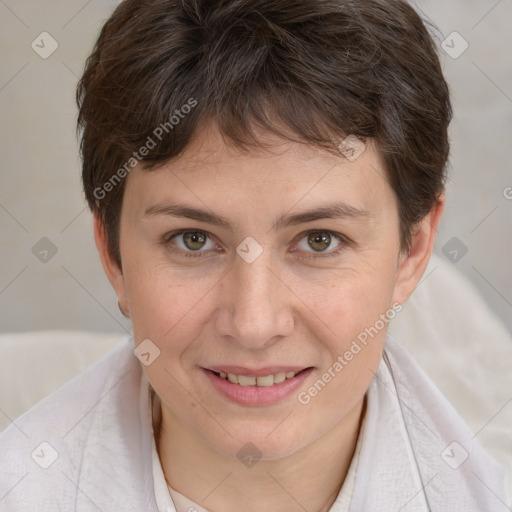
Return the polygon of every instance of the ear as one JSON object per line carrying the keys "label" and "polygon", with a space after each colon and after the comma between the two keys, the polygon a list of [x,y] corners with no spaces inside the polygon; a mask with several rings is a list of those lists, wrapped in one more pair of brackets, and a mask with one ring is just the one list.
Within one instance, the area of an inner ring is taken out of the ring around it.
{"label": "ear", "polygon": [[115,291],[118,298],[119,308],[124,315],[129,317],[129,311],[124,279],[122,270],[116,262],[111,253],[108,246],[107,237],[104,226],[98,215],[94,211],[93,215],[94,237],[96,245],[104,271],[108,279]]}
{"label": "ear", "polygon": [[437,199],[436,203],[430,212],[421,220],[419,225],[412,237],[410,249],[408,252],[402,252],[399,259],[399,263],[393,296],[393,301],[402,304],[408,299],[418,284],[425,271],[433,249],[439,225],[445,206],[445,197],[442,193]]}

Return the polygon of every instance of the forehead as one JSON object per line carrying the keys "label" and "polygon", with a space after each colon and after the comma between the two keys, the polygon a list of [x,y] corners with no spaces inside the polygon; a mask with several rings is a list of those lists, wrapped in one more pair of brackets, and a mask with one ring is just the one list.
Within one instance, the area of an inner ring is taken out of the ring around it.
{"label": "forehead", "polygon": [[144,170],[138,166],[129,174],[124,197],[130,208],[146,211],[148,207],[164,200],[187,198],[197,205],[240,208],[244,203],[248,208],[255,207],[261,214],[265,209],[273,211],[278,207],[289,209],[295,206],[340,201],[356,209],[369,211],[378,208],[396,208],[395,195],[389,184],[380,155],[373,143],[362,145],[362,153],[356,158],[346,158],[343,153],[335,155],[313,145],[287,141],[267,133],[257,134],[263,146],[255,148],[240,148],[229,141],[219,131],[215,124],[210,124],[198,131],[184,150],[179,156],[151,170]]}

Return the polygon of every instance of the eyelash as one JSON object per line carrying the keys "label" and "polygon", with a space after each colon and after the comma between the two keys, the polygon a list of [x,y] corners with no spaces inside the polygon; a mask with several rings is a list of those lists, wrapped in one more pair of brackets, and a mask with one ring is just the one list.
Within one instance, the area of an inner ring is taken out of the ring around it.
{"label": "eyelash", "polygon": [[[302,233],[299,236],[299,242],[309,235],[317,233],[326,234],[338,239],[340,243],[339,247],[327,253],[323,253],[313,254],[309,256],[296,256],[301,260],[315,260],[321,258],[326,258],[336,256],[352,244],[344,235],[328,230],[313,229]],[[202,257],[205,251],[198,251],[194,252],[190,251],[185,251],[172,247],[170,243],[172,239],[180,235],[188,233],[201,233],[211,240],[212,238],[208,232],[200,230],[195,230],[185,229],[169,233],[163,237],[162,243],[173,253],[187,258]]]}

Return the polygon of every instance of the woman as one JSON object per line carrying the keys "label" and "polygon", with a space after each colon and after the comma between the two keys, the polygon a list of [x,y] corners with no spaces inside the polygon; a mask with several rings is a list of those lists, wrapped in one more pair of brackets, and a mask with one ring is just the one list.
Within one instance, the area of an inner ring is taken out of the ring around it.
{"label": "woman", "polygon": [[452,115],[449,95],[432,39],[420,18],[407,3],[397,0],[220,0],[146,1],[124,0],[105,24],[78,87],[84,191],[94,217],[94,233],[103,268],[117,295],[121,311],[132,320],[134,338],[19,419],[25,437],[12,425],[0,438],[4,461],[5,510],[138,510],[217,511],[252,510],[292,511],[505,510],[501,470],[478,445],[453,409],[395,341],[386,335],[388,325],[417,285],[427,265],[444,206],[443,188],[449,148],[447,130]]}

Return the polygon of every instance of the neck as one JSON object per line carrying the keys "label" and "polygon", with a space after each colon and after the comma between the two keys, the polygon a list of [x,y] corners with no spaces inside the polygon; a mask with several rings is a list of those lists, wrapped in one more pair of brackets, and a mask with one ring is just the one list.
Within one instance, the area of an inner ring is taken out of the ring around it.
{"label": "neck", "polygon": [[327,512],[336,499],[347,474],[354,452],[365,409],[364,398],[339,424],[314,442],[286,457],[273,460],[260,460],[254,465],[246,466],[237,458],[220,453],[184,425],[172,412],[161,406],[158,399],[155,404],[161,414],[154,417],[156,443],[164,474],[169,485],[193,501],[213,512],[219,511],[228,512],[271,510],[275,512],[301,512],[305,510],[317,512]]}

